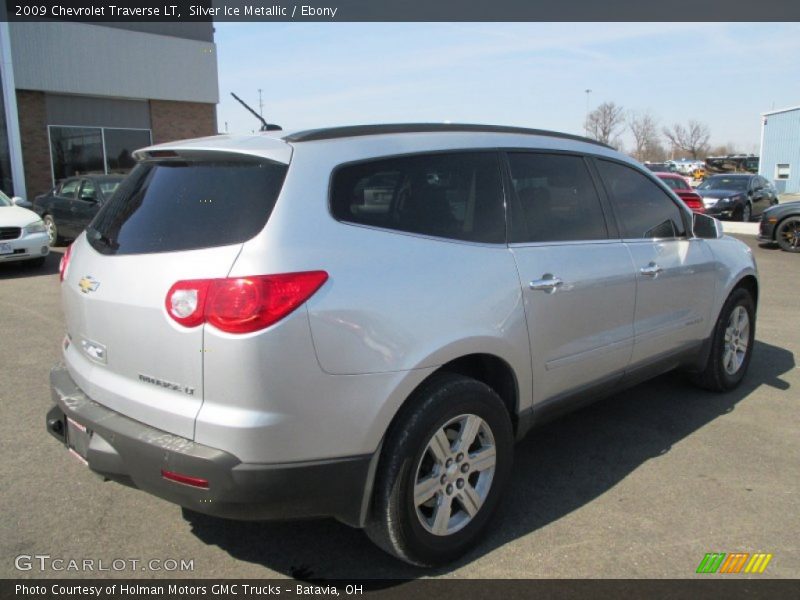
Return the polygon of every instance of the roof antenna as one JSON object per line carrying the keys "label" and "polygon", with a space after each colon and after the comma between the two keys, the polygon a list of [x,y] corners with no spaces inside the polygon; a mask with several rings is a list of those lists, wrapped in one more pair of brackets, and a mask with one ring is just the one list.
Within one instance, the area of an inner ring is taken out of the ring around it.
{"label": "roof antenna", "polygon": [[270,124],[260,115],[255,111],[233,92],[230,94],[240,103],[262,123],[260,130],[261,132],[268,131],[279,131],[283,129],[277,124]]}

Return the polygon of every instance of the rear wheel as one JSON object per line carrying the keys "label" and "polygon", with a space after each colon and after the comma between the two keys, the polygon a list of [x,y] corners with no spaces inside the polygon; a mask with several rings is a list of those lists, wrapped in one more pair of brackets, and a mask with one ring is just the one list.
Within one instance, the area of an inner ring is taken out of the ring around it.
{"label": "rear wheel", "polygon": [[781,222],[778,226],[775,233],[775,239],[782,250],[795,253],[800,252],[800,217],[790,217]]}
{"label": "rear wheel", "polygon": [[723,307],[714,329],[711,349],[705,369],[694,377],[695,383],[704,388],[714,391],[728,391],[738,386],[744,377],[751,359],[755,333],[755,303],[749,292],[742,287],[733,291]]}
{"label": "rear wheel", "polygon": [[375,490],[366,530],[370,538],[382,549],[407,562],[423,566],[443,564],[458,558],[473,547],[489,522],[510,474],[513,448],[513,437],[509,415],[502,401],[491,388],[471,378],[443,373],[435,376],[418,390],[387,436],[375,485]]}

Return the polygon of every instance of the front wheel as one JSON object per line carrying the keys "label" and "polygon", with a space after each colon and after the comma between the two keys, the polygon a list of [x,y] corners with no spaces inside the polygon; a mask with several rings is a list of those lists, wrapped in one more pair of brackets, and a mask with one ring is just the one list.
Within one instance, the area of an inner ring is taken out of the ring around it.
{"label": "front wheel", "polygon": [[745,203],[739,213],[741,222],[749,222],[752,217],[752,209],[750,203]]}
{"label": "front wheel", "polygon": [[695,376],[695,383],[706,389],[722,392],[734,389],[741,383],[751,360],[755,334],[755,301],[747,290],[740,288],[733,291],[723,307],[712,334],[712,347],[704,370]]}
{"label": "front wheel", "polygon": [[59,244],[62,240],[62,239],[58,232],[58,228],[52,216],[48,214],[43,217],[43,221],[48,235],[49,241],[49,246],[55,246]]}
{"label": "front wheel", "polygon": [[513,449],[513,435],[509,415],[501,399],[491,388],[474,379],[447,373],[434,376],[415,393],[388,433],[376,478],[375,489],[366,531],[372,541],[389,553],[407,562],[422,566],[440,565],[454,560],[472,548],[487,526],[510,475]]}
{"label": "front wheel", "polygon": [[800,217],[790,217],[781,222],[776,229],[775,236],[776,241],[782,250],[795,253],[800,252]]}

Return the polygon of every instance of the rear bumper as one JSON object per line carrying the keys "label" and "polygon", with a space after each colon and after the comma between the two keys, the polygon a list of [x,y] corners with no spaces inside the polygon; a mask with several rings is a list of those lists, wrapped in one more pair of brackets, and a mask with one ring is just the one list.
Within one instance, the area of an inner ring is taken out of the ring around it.
{"label": "rear bumper", "polygon": [[[105,477],[137,488],[195,511],[221,517],[248,520],[332,517],[356,527],[363,522],[361,511],[373,456],[369,455],[311,462],[282,464],[243,464],[236,456],[145,425],[94,402],[79,389],[63,365],[56,365],[50,373],[53,406],[47,414],[46,425],[49,432],[66,445],[66,416],[92,433],[84,457],[90,469]],[[204,479],[208,482],[207,490],[162,478],[162,470]]]}

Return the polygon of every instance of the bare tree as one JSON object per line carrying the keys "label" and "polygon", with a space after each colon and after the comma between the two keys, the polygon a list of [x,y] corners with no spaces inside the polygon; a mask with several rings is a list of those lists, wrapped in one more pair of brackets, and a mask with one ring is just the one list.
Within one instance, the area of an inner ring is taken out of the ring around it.
{"label": "bare tree", "polygon": [[710,133],[709,129],[706,125],[694,120],[689,120],[686,127],[680,124],[676,124],[671,128],[664,128],[663,132],[673,147],[674,148],[691,154],[692,158],[696,159],[707,153],[709,148],[708,141],[710,137]]}
{"label": "bare tree", "polygon": [[627,118],[627,125],[634,139],[633,155],[638,161],[653,160],[653,154],[660,154],[664,151],[660,146],[657,121],[650,113],[646,112],[642,113],[630,112]]}
{"label": "bare tree", "polygon": [[727,142],[727,143],[718,145],[710,148],[709,153],[710,156],[724,156],[741,153],[734,142]]}
{"label": "bare tree", "polygon": [[603,143],[611,145],[620,144],[619,131],[624,126],[624,113],[623,108],[612,102],[604,102],[594,110],[588,114],[586,122],[586,129],[589,136]]}

